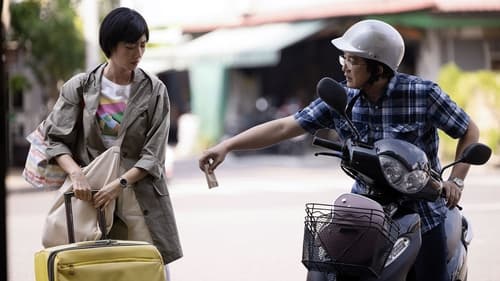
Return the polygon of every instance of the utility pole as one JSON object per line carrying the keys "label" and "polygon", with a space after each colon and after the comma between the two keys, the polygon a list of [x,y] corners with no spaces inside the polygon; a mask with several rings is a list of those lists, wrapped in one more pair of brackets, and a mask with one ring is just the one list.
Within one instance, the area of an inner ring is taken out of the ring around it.
{"label": "utility pole", "polygon": [[86,52],[85,67],[86,71],[89,71],[93,68],[99,63],[100,59],[99,55],[100,51],[98,44],[98,36],[99,32],[98,27],[98,7],[97,0],[82,0],[79,13],[84,22],[84,29],[83,27],[85,42],[85,48]]}
{"label": "utility pole", "polygon": [[[7,154],[8,134],[8,125],[7,121],[8,107],[8,94],[7,92],[5,64],[5,27],[2,17],[0,29],[0,107],[0,155],[4,156],[0,163],[0,252],[0,280],[7,280],[8,276],[7,255],[7,227],[6,204],[6,185],[5,183],[7,167],[10,159],[6,159]],[[0,0],[0,15],[3,15],[4,0]]]}

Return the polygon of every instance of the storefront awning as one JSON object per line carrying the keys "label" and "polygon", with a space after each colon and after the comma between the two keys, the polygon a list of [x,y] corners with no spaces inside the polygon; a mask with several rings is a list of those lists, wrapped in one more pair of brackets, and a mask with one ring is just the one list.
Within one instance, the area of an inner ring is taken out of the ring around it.
{"label": "storefront awning", "polygon": [[140,66],[153,72],[158,72],[173,69],[184,69],[198,63],[214,63],[228,67],[250,67],[271,66],[279,63],[281,50],[312,35],[325,27],[325,23],[321,21],[310,21],[306,22],[266,24],[257,26],[219,29],[208,33],[177,47],[166,50],[161,50],[148,49]]}
{"label": "storefront awning", "polygon": [[199,61],[213,61],[231,67],[251,67],[277,65],[280,59],[280,52],[282,49],[306,38],[321,30],[325,25],[320,21],[311,21],[307,22],[285,23],[279,23],[248,27],[230,28],[219,29],[204,35],[185,44],[176,54],[192,63]]}

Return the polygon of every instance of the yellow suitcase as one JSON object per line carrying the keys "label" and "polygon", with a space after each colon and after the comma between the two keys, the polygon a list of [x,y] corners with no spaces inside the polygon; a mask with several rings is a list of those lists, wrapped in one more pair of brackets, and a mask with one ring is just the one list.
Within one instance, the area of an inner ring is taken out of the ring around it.
{"label": "yellow suitcase", "polygon": [[[98,280],[107,281],[135,281],[139,280],[158,281],[163,281],[166,279],[162,257],[156,247],[146,242],[102,239],[104,240],[79,242],[48,248],[38,251],[35,255],[35,273],[36,281],[94,281]],[[66,206],[68,225],[68,233],[70,242],[74,242],[73,233],[72,217],[71,206],[71,199],[72,193],[68,193],[69,200],[65,200]]]}

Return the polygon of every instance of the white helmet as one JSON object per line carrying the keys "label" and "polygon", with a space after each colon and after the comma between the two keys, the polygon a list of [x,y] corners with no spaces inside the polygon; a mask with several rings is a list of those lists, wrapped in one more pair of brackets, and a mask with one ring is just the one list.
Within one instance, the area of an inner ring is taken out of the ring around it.
{"label": "white helmet", "polygon": [[343,36],[332,40],[331,43],[342,51],[350,53],[363,58],[375,60],[385,64],[395,71],[401,62],[403,57],[405,48],[403,39],[399,32],[392,26],[384,22],[377,20],[363,20],[353,25],[345,32]]}

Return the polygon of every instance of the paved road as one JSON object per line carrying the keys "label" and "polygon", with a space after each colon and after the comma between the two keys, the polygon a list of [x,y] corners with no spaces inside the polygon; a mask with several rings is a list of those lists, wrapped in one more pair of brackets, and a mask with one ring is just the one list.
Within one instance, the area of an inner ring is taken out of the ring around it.
{"label": "paved road", "polygon": [[[187,281],[200,280],[205,281],[288,280],[304,280],[305,270],[301,263],[304,206],[306,202],[329,202],[339,194],[348,191],[352,181],[337,169],[330,169],[331,160],[308,157],[247,157],[229,159],[216,171],[220,186],[208,191],[204,177],[197,168],[195,161],[183,162],[176,166],[175,177],[170,184],[171,196],[174,204],[185,257],[171,264],[173,281]],[[466,182],[467,188],[462,203],[464,211],[473,223],[475,237],[470,250],[470,281],[500,281],[500,258],[497,254],[500,250],[500,229],[498,225],[500,218],[500,170],[484,167],[474,167]],[[16,190],[8,196],[9,281],[33,281],[33,253],[41,247],[39,240],[43,219],[55,192],[24,193]]]}

